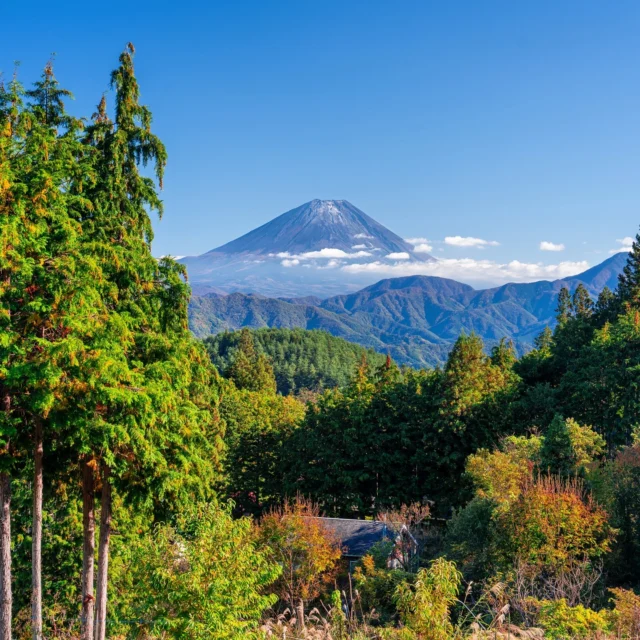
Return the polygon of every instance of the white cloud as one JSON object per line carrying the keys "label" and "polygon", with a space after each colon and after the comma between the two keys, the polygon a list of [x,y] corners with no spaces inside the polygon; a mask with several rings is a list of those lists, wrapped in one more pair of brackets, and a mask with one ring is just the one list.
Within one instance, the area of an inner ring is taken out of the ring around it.
{"label": "white cloud", "polygon": [[366,249],[368,245],[364,244],[356,244],[351,247],[353,250]]}
{"label": "white cloud", "polygon": [[386,258],[393,260],[408,260],[411,258],[410,257],[409,253],[405,252],[393,252],[386,255]]}
{"label": "white cloud", "polygon": [[352,236],[356,239],[373,239],[373,236],[370,235],[365,233],[359,233]]}
{"label": "white cloud", "polygon": [[451,236],[447,236],[444,241],[447,245],[459,247],[472,247],[481,248],[489,246],[498,246],[500,242],[494,241],[490,241],[473,237]]}
{"label": "white cloud", "polygon": [[285,267],[291,267],[296,266],[300,264],[300,261],[297,259],[284,259],[281,261],[281,265]]}
{"label": "white cloud", "polygon": [[554,251],[552,252],[562,251],[565,249],[565,245],[562,243],[557,244],[549,241],[541,241],[539,247],[540,250],[545,251]]}
{"label": "white cloud", "polygon": [[352,253],[348,253],[343,250],[336,248],[324,248],[320,250],[306,252],[299,254],[291,254],[288,252],[282,252],[275,254],[275,257],[286,259],[306,260],[321,259],[335,259],[354,258],[367,257],[373,255],[367,251],[359,251]]}
{"label": "white cloud", "polygon": [[506,263],[500,263],[489,260],[477,260],[469,258],[455,259],[442,259],[431,262],[401,262],[390,264],[378,261],[361,264],[351,264],[341,267],[347,273],[371,273],[387,276],[429,275],[449,278],[466,282],[472,282],[502,284],[508,282],[529,282],[543,279],[554,280],[577,274],[588,269],[589,265],[586,261],[574,262],[565,261],[557,264],[527,263],[516,260]]}
{"label": "white cloud", "polygon": [[433,246],[430,244],[428,239],[423,237],[417,237],[413,238],[408,238],[404,240],[413,246],[413,251],[416,253],[429,253],[433,251]]}
{"label": "white cloud", "polygon": [[610,250],[609,253],[613,254],[621,252],[627,252],[631,251],[634,240],[634,238],[628,236],[621,239],[616,240],[621,246],[617,248]]}

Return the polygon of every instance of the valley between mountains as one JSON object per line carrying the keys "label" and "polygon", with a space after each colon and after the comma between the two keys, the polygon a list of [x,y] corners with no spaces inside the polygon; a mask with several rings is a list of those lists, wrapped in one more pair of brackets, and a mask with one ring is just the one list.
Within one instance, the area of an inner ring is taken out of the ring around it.
{"label": "valley between mountains", "polygon": [[414,366],[433,366],[442,363],[456,339],[462,332],[479,334],[489,349],[503,338],[512,340],[519,354],[530,350],[536,336],[547,326],[554,326],[558,292],[565,286],[571,292],[582,283],[594,299],[607,287],[612,290],[617,286],[618,276],[627,260],[627,253],[619,253],[583,273],[560,280],[510,284],[484,290],[475,290],[471,286],[443,278],[424,276],[386,279],[353,293],[322,298],[312,296],[287,298],[268,297],[256,293],[216,292],[193,296],[189,308],[190,327],[195,335],[200,337],[245,327],[301,328],[326,331],[331,334],[390,355],[399,363]]}

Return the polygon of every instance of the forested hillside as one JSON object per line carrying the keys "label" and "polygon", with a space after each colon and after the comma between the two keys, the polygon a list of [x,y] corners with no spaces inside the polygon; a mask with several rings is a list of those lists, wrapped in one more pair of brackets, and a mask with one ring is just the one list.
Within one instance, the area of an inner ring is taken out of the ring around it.
{"label": "forested hillside", "polygon": [[252,294],[211,294],[192,297],[189,308],[190,327],[198,337],[246,327],[253,328],[272,327],[320,329],[385,354],[389,352],[397,362],[417,367],[442,365],[459,334],[473,332],[482,337],[489,349],[505,337],[512,340],[518,354],[522,355],[532,348],[535,337],[547,326],[555,326],[555,306],[558,293],[564,286],[572,293],[581,284],[594,299],[606,288],[614,288],[626,260],[626,254],[620,253],[581,274],[560,281],[508,284],[492,289],[477,291],[467,285],[443,278],[420,276],[384,280],[355,293],[330,297],[324,300],[310,298],[296,299],[275,299]]}
{"label": "forested hillside", "polygon": [[[385,356],[357,345],[335,337],[324,331],[308,331],[300,329],[259,329],[251,332],[256,350],[267,357],[274,371],[278,394],[287,395],[302,391],[320,392],[325,389],[345,386],[351,379],[357,367],[364,359],[372,366],[381,365],[385,360]],[[213,363],[220,372],[227,372],[237,353],[241,337],[241,331],[223,333],[206,338],[204,342]]]}

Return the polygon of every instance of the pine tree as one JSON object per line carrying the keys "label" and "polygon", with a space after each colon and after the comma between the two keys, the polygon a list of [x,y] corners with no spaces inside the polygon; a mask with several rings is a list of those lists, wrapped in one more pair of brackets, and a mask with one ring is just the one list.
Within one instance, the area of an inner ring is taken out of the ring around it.
{"label": "pine tree", "polygon": [[595,307],[595,313],[602,325],[604,321],[613,319],[616,308],[616,303],[617,299],[615,294],[606,285],[599,295]]}
{"label": "pine tree", "polygon": [[534,339],[534,347],[539,351],[547,353],[550,352],[551,348],[553,345],[553,333],[550,327],[546,326],[544,330]]}
{"label": "pine tree", "polygon": [[627,262],[623,270],[618,279],[617,297],[621,302],[636,305],[640,302],[640,234],[637,234],[628,257]]}
{"label": "pine tree", "polygon": [[573,315],[573,302],[569,291],[566,287],[562,287],[558,295],[556,311],[556,318],[558,326],[562,327]]}
{"label": "pine tree", "polygon": [[591,317],[594,306],[593,302],[585,286],[581,282],[574,292],[572,299],[572,308],[576,317],[585,319]]}
{"label": "pine tree", "polygon": [[274,394],[276,390],[276,383],[273,368],[265,356],[256,352],[253,336],[248,328],[244,328],[240,333],[240,339],[236,353],[225,373],[226,377],[233,381],[238,389]]}

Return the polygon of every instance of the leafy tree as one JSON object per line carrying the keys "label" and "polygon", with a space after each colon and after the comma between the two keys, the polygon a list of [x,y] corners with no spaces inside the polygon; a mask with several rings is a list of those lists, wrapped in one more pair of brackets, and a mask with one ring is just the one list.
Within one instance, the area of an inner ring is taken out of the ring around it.
{"label": "leafy tree", "polygon": [[560,415],[556,415],[546,431],[540,455],[540,465],[543,470],[560,475],[567,476],[584,472],[585,467],[604,452],[605,446],[604,439],[589,427],[580,425],[574,420],[570,418],[565,421]]}
{"label": "leafy tree", "polygon": [[235,502],[237,511],[256,514],[284,499],[285,451],[291,437],[304,418],[305,406],[292,396],[283,396],[246,390],[238,390],[231,381],[222,388],[220,407],[220,415],[225,427],[225,445],[224,465],[228,493]]}
{"label": "leafy tree", "polygon": [[273,588],[281,600],[289,604],[292,611],[297,609],[298,602],[317,598],[334,577],[341,551],[339,541],[318,517],[319,513],[318,507],[309,501],[299,497],[292,503],[285,503],[280,507],[274,508],[262,518],[258,527],[258,540],[265,550],[268,558],[282,567],[282,573]]}
{"label": "leafy tree", "polygon": [[123,632],[123,637],[216,639],[259,638],[258,626],[263,612],[275,603],[276,596],[264,594],[281,572],[281,568],[268,557],[268,551],[258,548],[249,518],[233,519],[228,508],[211,503],[205,506],[197,505],[182,513],[176,526],[160,524],[150,536],[141,537],[132,544],[117,576],[116,591],[126,593],[126,601],[121,603],[117,618],[133,622],[121,626],[116,623],[111,633]]}

